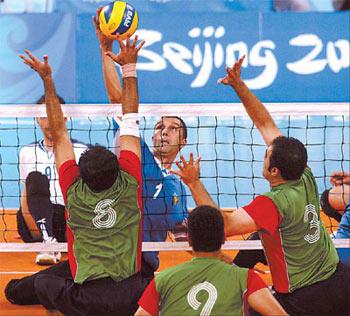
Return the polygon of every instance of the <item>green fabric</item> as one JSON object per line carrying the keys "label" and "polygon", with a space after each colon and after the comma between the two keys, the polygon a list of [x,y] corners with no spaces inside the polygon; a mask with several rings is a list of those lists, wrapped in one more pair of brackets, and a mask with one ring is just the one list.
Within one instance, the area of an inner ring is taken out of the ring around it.
{"label": "green fabric", "polygon": [[98,193],[91,191],[86,184],[85,185],[80,177],[72,184],[67,193],[67,203],[68,219],[67,223],[74,235],[74,253],[77,263],[77,270],[75,278],[75,282],[80,284],[87,280],[91,280],[106,277],[110,277],[117,281],[127,278],[137,272],[137,252],[141,213],[138,205],[137,194],[138,183],[135,178],[124,172],[120,171],[118,178],[111,188]]}
{"label": "green fabric", "polygon": [[296,181],[291,181],[273,188],[270,192],[263,194],[273,200],[279,211],[282,218],[282,222],[279,226],[282,240],[282,245],[285,256],[290,284],[290,291],[327,279],[334,273],[339,259],[335,248],[320,218],[320,209],[318,193],[316,182],[310,169],[306,168],[300,180]]}
{"label": "green fabric", "polygon": [[[160,315],[186,315],[186,316],[203,314],[208,315],[242,315],[243,295],[247,287],[247,278],[248,270],[231,266],[214,258],[195,258],[190,261],[179,265],[161,272],[156,276],[155,280],[157,291],[159,295],[160,311]],[[197,307],[194,300],[198,300]],[[197,291],[195,290],[194,286],[198,286]]]}

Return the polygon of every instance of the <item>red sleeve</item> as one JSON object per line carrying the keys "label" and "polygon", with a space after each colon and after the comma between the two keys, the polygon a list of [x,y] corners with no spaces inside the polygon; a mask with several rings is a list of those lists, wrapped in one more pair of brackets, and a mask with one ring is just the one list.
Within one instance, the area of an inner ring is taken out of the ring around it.
{"label": "red sleeve", "polygon": [[252,218],[260,230],[261,229],[266,231],[272,235],[276,231],[278,227],[281,222],[282,218],[276,206],[271,199],[265,196],[261,195],[254,199],[250,204],[243,207],[243,208]]}
{"label": "red sleeve", "polygon": [[131,151],[123,150],[120,153],[119,163],[120,169],[126,172],[135,178],[139,184],[140,186],[142,183],[142,179],[141,162],[137,155]]}
{"label": "red sleeve", "polygon": [[[75,160],[69,160],[65,162],[61,166],[59,170],[59,181],[61,189],[65,204],[66,204],[67,200],[67,192],[70,186],[72,185],[79,175],[79,168]],[[73,249],[74,240],[74,236],[68,225],[66,227],[67,242],[68,250],[68,258],[71,271],[73,278],[75,278],[76,272],[77,267]],[[68,214],[66,209],[65,214],[66,221],[68,218]]]}
{"label": "red sleeve", "polygon": [[66,203],[67,193],[67,192],[69,188],[75,181],[79,175],[79,168],[75,160],[69,160],[65,162],[61,166],[59,170],[59,181],[65,204]]}
{"label": "red sleeve", "polygon": [[247,298],[252,294],[257,291],[263,288],[267,288],[267,286],[265,283],[258,274],[253,269],[249,269],[248,271],[247,284],[247,291],[245,294]]}
{"label": "red sleeve", "polygon": [[158,316],[159,310],[159,296],[156,288],[155,281],[154,277],[143,293],[141,297],[138,302],[139,306],[149,313],[153,316]]}

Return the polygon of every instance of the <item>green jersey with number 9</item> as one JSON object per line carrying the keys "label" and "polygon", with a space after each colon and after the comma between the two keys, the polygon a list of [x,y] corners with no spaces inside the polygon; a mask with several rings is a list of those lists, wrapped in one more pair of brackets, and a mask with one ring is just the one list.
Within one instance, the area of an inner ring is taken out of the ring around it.
{"label": "green jersey with number 9", "polygon": [[202,258],[195,257],[190,261],[160,272],[150,284],[147,288],[139,301],[139,305],[145,310],[153,315],[186,315],[243,315],[245,298],[254,292],[267,286],[254,271],[233,266],[223,262],[216,258],[212,258],[208,257]]}

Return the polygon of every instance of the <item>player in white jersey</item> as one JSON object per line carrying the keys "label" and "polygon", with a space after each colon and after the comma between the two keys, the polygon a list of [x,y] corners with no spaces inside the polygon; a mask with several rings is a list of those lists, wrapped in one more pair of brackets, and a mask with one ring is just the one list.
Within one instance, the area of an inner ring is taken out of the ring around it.
{"label": "player in white jersey", "polygon": [[[56,170],[53,149],[52,133],[46,117],[37,118],[37,122],[43,134],[43,139],[31,144],[25,146],[20,150],[19,161],[20,179],[24,184],[21,200],[21,207],[17,214],[17,225],[19,234],[24,242],[30,242],[41,241],[53,243],[57,241],[62,242],[66,241],[65,230],[66,232],[64,212],[65,208]],[[36,263],[41,264],[53,264],[60,260],[60,253],[56,252],[42,252],[37,255],[36,259]],[[80,156],[88,147],[84,144],[72,141],[74,145],[75,157],[79,160]],[[44,96],[39,99],[37,103],[40,104],[44,102]],[[60,101],[64,103],[62,97]]]}

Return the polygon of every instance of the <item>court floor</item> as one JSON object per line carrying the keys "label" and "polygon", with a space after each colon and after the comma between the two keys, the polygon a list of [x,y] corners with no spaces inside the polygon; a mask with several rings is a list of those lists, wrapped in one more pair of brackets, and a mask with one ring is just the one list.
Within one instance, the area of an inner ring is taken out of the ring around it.
{"label": "court floor", "polygon": [[[0,316],[14,315],[18,316],[23,315],[48,315],[45,309],[39,305],[25,306],[14,305],[8,302],[4,295],[4,289],[9,280],[15,278],[20,278],[44,269],[45,267],[35,264],[36,253],[19,253],[14,252],[8,253],[0,252]],[[17,234],[16,229],[16,222],[14,212],[6,212],[4,215],[0,216],[0,242],[21,242],[21,240]],[[191,254],[184,252],[164,252],[160,254],[160,264],[159,271],[191,259],[192,258]],[[268,267],[259,263],[256,268],[266,273],[261,275],[265,282],[270,285],[272,284],[271,277]],[[322,218],[327,227],[331,224],[335,229],[336,227],[335,222],[331,222],[329,218],[322,215]],[[237,251],[227,251],[226,253],[232,257],[236,255]],[[66,254],[63,254],[62,259],[66,259],[67,258]],[[234,239],[241,239],[239,236]]]}

